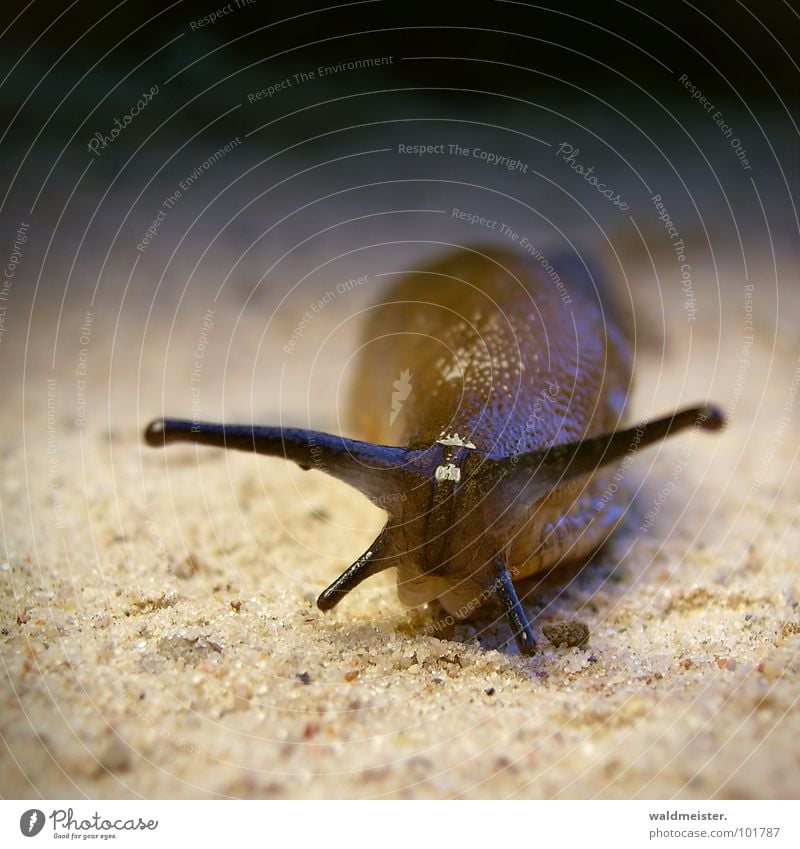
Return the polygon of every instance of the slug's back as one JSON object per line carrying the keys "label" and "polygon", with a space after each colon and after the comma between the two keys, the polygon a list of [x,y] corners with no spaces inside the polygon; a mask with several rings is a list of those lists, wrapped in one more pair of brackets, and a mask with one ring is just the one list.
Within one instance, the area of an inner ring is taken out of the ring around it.
{"label": "slug's back", "polygon": [[[465,248],[420,271],[402,272],[380,301],[369,310],[350,398],[351,426],[355,435],[376,442],[413,447],[429,446],[444,433],[456,433],[472,442],[489,457],[498,458],[609,431],[619,426],[632,380],[632,354],[629,336],[617,325],[588,271],[564,283],[558,274],[559,262],[554,264],[555,280],[535,261],[508,250]],[[399,407],[391,401],[398,391],[408,395]]]}

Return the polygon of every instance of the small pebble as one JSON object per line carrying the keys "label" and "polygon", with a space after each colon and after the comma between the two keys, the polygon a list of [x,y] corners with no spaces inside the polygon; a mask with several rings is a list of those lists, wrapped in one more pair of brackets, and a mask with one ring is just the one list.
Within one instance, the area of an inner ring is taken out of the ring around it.
{"label": "small pebble", "polygon": [[589,628],[586,624],[578,620],[565,621],[548,624],[543,626],[542,630],[545,636],[552,645],[557,646],[564,644],[568,647],[579,647],[585,645],[589,638],[590,634]]}

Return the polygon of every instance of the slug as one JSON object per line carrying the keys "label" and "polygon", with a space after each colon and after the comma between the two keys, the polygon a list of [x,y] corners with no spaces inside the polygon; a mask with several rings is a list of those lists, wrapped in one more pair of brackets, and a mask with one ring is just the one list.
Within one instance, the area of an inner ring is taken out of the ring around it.
{"label": "slug", "polygon": [[283,457],[306,469],[318,469],[354,487],[386,511],[387,523],[372,545],[318,597],[318,608],[329,611],[363,580],[385,569],[396,568],[399,599],[409,606],[437,600],[451,614],[462,619],[492,597],[500,603],[521,654],[532,654],[537,644],[514,583],[561,563],[586,560],[607,538],[624,513],[623,493],[610,486],[616,460],[690,426],[716,431],[725,425],[722,413],[712,405],[696,406],[625,430],[620,428],[631,387],[633,354],[630,335],[599,303],[591,276],[579,262],[566,263],[572,277],[557,285],[531,257],[496,248],[461,248],[422,271],[404,273],[369,313],[352,390],[350,424],[360,440],[302,429],[157,419],[146,428],[145,441],[153,447],[183,441]]}

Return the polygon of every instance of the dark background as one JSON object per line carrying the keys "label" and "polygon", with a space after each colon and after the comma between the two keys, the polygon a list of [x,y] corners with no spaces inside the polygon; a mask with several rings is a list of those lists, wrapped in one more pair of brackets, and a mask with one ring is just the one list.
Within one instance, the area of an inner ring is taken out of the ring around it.
{"label": "dark background", "polygon": [[[652,303],[659,335],[673,323],[685,327],[681,288],[664,226],[657,220],[650,196],[660,193],[688,246],[702,310],[698,327],[717,333],[721,299],[729,286],[737,299],[756,262],[780,256],[775,278],[796,275],[800,227],[795,196],[800,179],[798,10],[788,3],[683,2],[530,4],[513,2],[453,3],[363,2],[332,6],[252,2],[197,30],[191,24],[225,3],[86,3],[69,5],[35,2],[8,13],[0,54],[2,133],[0,232],[8,256],[20,221],[32,224],[7,321],[8,348],[27,344],[30,316],[44,316],[55,335],[59,309],[74,309],[76,333],[87,305],[105,304],[108,322],[141,320],[129,308],[173,310],[182,296],[191,307],[193,328],[218,289],[284,323],[280,333],[266,332],[278,351],[308,303],[339,279],[390,270],[437,253],[439,242],[465,244],[491,235],[442,215],[396,211],[466,208],[507,221],[552,253],[585,253],[599,259],[643,318]],[[397,156],[402,142],[471,144],[526,161],[535,176],[522,176],[467,158]],[[243,143],[203,174],[170,213],[145,252],[136,249],[164,201],[197,166],[237,136]],[[392,64],[329,75],[250,103],[247,95],[317,66],[381,56],[393,56]],[[564,140],[580,150],[580,158],[631,204],[623,215],[553,154]],[[752,166],[745,170],[709,114],[678,80],[686,74],[734,129]],[[98,157],[86,148],[95,133],[107,133],[155,83],[160,93]],[[762,314],[778,308],[777,282],[767,279],[758,291]],[[375,295],[365,289],[335,307],[349,313]],[[708,269],[714,285],[700,282],[700,269]],[[282,306],[290,290],[298,303]],[[175,312],[176,326],[189,319]]]}

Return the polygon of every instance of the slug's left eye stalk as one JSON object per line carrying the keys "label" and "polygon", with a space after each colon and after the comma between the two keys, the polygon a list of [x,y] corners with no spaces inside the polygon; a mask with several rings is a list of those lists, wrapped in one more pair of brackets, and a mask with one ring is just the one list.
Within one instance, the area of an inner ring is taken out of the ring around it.
{"label": "slug's left eye stalk", "polygon": [[[354,487],[395,518],[401,510],[401,500],[390,496],[404,495],[425,484],[427,478],[412,467],[417,463],[425,468],[425,452],[374,444],[310,430],[265,426],[231,425],[175,419],[158,419],[148,425],[144,433],[145,442],[152,447],[162,447],[173,442],[186,442],[256,453],[291,460],[304,469],[317,469]],[[317,604],[322,611],[330,610],[349,592],[366,579],[396,564],[392,553],[398,546],[391,544],[396,528],[390,521],[368,550],[320,595]]]}
{"label": "slug's left eye stalk", "polygon": [[420,485],[420,477],[411,467],[423,452],[375,444],[311,430],[265,426],[214,423],[177,419],[156,419],[148,425],[144,433],[145,442],[154,448],[177,442],[187,442],[278,457],[292,461],[305,470],[316,469],[349,484],[391,513],[396,504],[387,495],[406,492],[411,487]]}

